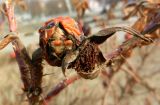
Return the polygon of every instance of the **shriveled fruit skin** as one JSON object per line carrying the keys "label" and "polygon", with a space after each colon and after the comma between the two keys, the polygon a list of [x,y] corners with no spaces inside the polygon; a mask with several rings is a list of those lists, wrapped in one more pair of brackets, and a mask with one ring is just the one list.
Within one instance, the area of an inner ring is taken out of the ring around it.
{"label": "shriveled fruit skin", "polygon": [[61,61],[64,56],[65,56],[66,52],[71,50],[80,44],[84,35],[81,28],[79,27],[77,22],[73,19],[69,17],[58,17],[56,18],[51,19],[47,21],[43,24],[43,26],[39,29],[40,39],[40,43],[39,41],[40,47],[41,47],[45,58],[48,63],[53,66],[61,66]]}

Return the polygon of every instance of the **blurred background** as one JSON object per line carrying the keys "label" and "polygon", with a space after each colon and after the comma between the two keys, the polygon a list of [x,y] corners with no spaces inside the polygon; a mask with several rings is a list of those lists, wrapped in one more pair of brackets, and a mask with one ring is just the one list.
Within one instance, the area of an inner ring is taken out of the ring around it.
{"label": "blurred background", "polygon": [[[159,66],[160,60],[159,56],[160,50],[160,44],[153,44],[136,48],[132,53],[132,56],[127,59],[128,63],[124,63],[120,69],[128,69],[128,65],[135,71],[136,71],[145,83],[147,83],[147,87],[143,84],[137,82],[133,82],[134,80],[131,75],[125,72],[125,70],[119,70],[114,76],[108,86],[108,79],[104,76],[100,76],[93,80],[89,80],[81,79],[72,84],[55,97],[51,102],[50,105],[116,105],[160,105],[160,65]],[[43,23],[49,19],[60,16],[69,16],[77,20],[78,14],[75,3],[80,3],[85,0],[15,0],[15,11],[16,19],[18,26],[18,32],[20,33],[20,37],[25,46],[26,46],[30,56],[36,48],[39,42],[39,37],[38,30],[43,24]],[[122,19],[125,15],[123,10],[124,6],[128,3],[136,3],[142,1],[140,0],[86,0],[88,4],[88,7],[85,8],[85,12],[82,18],[83,22],[89,29],[89,35],[91,35],[106,27],[119,26],[131,26],[137,21],[139,17],[137,15],[133,16],[126,20]],[[0,105],[28,105],[25,96],[22,91],[23,85],[21,81],[19,73],[18,66],[16,62],[15,57],[11,44],[0,51]],[[43,81],[42,84],[44,92],[43,91],[42,97],[53,87],[65,78],[63,76],[60,68],[48,66],[46,62],[44,62],[44,74],[50,74],[43,77]],[[103,44],[99,46],[105,56],[119,45],[126,40],[124,32],[119,32],[114,36],[112,37]],[[5,35],[9,32],[7,19],[2,12],[0,15],[0,35]],[[68,70],[67,75],[69,76],[76,73],[74,70]],[[0,0],[1,5],[5,0]],[[159,2],[159,0],[155,0],[155,2]]]}

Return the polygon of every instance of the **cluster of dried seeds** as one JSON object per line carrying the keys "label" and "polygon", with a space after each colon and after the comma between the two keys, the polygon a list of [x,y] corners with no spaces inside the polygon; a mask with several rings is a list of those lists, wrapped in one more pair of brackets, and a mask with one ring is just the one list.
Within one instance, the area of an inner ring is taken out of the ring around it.
{"label": "cluster of dried seeds", "polygon": [[97,44],[90,42],[91,43],[87,43],[84,48],[80,49],[80,53],[76,60],[71,64],[74,64],[74,68],[77,72],[78,74],[84,78],[88,79],[92,79],[97,77],[100,71],[100,70],[95,68],[99,65],[100,65],[99,59],[99,55],[100,51]]}

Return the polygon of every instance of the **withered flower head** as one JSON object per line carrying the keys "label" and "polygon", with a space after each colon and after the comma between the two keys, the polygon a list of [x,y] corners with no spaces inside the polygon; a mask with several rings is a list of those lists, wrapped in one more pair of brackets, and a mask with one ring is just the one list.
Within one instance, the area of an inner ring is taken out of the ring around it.
{"label": "withered flower head", "polygon": [[46,22],[45,23],[39,30],[40,36],[40,47],[41,47],[44,58],[50,65],[55,66],[62,67],[63,74],[66,76],[65,74],[65,70],[69,68],[71,68],[75,69],[80,76],[86,79],[92,79],[98,76],[99,73],[101,69],[101,65],[105,63],[106,60],[103,55],[98,46],[100,44],[101,44],[106,41],[106,39],[113,35],[115,32],[120,31],[124,31],[129,33],[129,34],[137,36],[146,41],[150,41],[150,40],[146,38],[134,29],[127,27],[113,27],[104,29],[100,31],[96,34],[89,37],[86,37],[81,30],[76,21],[69,17],[59,17],[50,20]]}

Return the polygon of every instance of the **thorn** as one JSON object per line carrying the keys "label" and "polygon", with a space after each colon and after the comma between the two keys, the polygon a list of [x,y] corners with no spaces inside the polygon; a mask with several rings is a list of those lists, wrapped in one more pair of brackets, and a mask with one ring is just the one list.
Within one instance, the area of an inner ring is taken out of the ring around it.
{"label": "thorn", "polygon": [[62,62],[62,72],[64,76],[65,78],[66,76],[66,72],[65,74],[67,67],[68,69],[69,64],[75,60],[79,54],[79,51],[77,49],[76,51],[70,52],[67,54],[66,55],[63,59]]}
{"label": "thorn", "polygon": [[43,95],[41,93],[40,97],[42,98],[42,102],[44,105],[48,105],[48,104]]}
{"label": "thorn", "polygon": [[61,60],[57,55],[55,52],[51,54],[53,54],[53,56],[54,56],[59,60]]}
{"label": "thorn", "polygon": [[65,78],[66,76],[67,78],[65,71],[66,73],[66,69],[68,66],[68,64],[64,62],[62,62],[62,72]]}
{"label": "thorn", "polygon": [[41,75],[43,76],[52,75],[56,73],[54,72],[52,73],[48,73]]}

